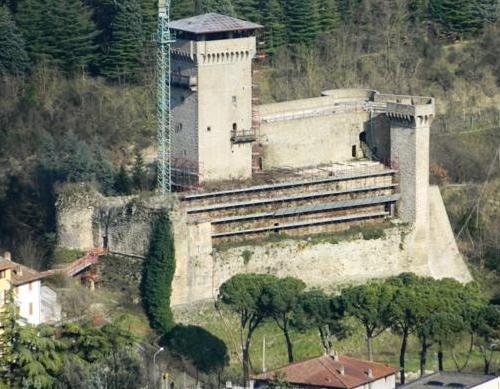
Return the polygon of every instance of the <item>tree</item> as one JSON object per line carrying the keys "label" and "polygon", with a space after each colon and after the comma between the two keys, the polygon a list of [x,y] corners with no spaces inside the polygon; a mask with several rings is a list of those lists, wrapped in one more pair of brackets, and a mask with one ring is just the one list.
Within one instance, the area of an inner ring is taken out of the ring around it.
{"label": "tree", "polygon": [[345,313],[345,307],[341,298],[328,296],[321,290],[315,289],[301,294],[299,297],[298,309],[294,317],[293,326],[301,331],[313,328],[317,328],[319,333],[321,345],[325,354],[329,354],[332,347],[332,336],[338,339],[342,339],[346,337],[348,329],[342,320]]}
{"label": "tree", "polygon": [[115,177],[114,181],[113,188],[118,194],[130,194],[132,185],[132,183],[124,165],[121,165],[119,170]]}
{"label": "tree", "polygon": [[237,314],[240,319],[240,338],[242,350],[243,374],[244,384],[247,385],[249,378],[250,366],[249,353],[252,336],[254,332],[264,319],[269,318],[271,313],[263,298],[266,288],[270,287],[277,282],[277,278],[271,275],[257,274],[238,274],[222,284],[220,288],[217,302]]}
{"label": "tree", "polygon": [[28,324],[21,325],[17,306],[14,300],[13,290],[8,292],[8,300],[0,314],[0,326],[2,330],[0,334],[0,372],[1,370],[0,382],[11,387],[26,387],[51,388],[56,382],[56,375],[61,367],[61,360],[58,341],[54,340],[54,329],[45,325],[36,327]]}
{"label": "tree", "polygon": [[484,374],[490,374],[490,369],[493,353],[498,351],[497,348],[497,342],[500,337],[500,307],[493,305],[484,305],[479,311],[476,317],[475,328],[475,332],[478,338],[476,342],[484,363]]}
{"label": "tree", "polygon": [[304,282],[298,279],[291,277],[285,277],[287,278],[277,279],[275,283],[269,283],[264,290],[264,300],[270,311],[271,316],[283,333],[287,347],[288,359],[290,363],[294,361],[293,354],[293,347],[289,333],[293,316],[297,310],[300,297],[306,286]]}
{"label": "tree", "polygon": [[181,19],[195,15],[196,11],[196,6],[197,0],[173,0],[171,3],[171,15],[173,20]]}
{"label": "tree", "polygon": [[91,19],[91,13],[88,7],[83,4],[82,0],[60,0],[52,4],[57,9],[53,11],[59,13],[59,21],[53,34],[56,38],[55,42],[58,52],[58,62],[63,70],[70,73],[77,71],[84,71],[88,69],[89,65],[97,60],[97,46],[95,43],[95,39],[98,34],[96,27]]}
{"label": "tree", "polygon": [[275,53],[277,49],[285,43],[285,32],[286,26],[284,22],[284,11],[282,3],[278,0],[269,0],[267,1],[263,1],[261,5],[262,9],[262,15],[261,22],[265,28],[265,40],[267,51],[271,55]]}
{"label": "tree", "polygon": [[293,1],[286,2],[285,11],[287,30],[287,43],[291,45],[305,44],[308,45],[313,43],[319,32],[317,1],[299,0],[291,0]]}
{"label": "tree", "polygon": [[404,273],[398,276],[389,278],[387,282],[395,288],[394,295],[389,311],[392,322],[391,326],[393,330],[401,335],[401,343],[399,359],[400,367],[400,381],[402,385],[405,381],[405,359],[409,336],[416,330],[417,319],[415,310],[418,310],[421,305],[425,303],[418,294],[417,290],[420,280],[419,276],[409,273]]}
{"label": "tree", "polygon": [[364,327],[368,354],[369,361],[373,359],[373,353],[372,340],[381,334],[390,326],[391,320],[391,306],[394,296],[394,289],[390,284],[380,281],[372,281],[363,285],[347,288],[342,291],[342,299],[345,305],[347,314],[357,319]]}
{"label": "tree", "polygon": [[142,302],[151,327],[163,334],[168,333],[174,326],[174,320],[172,312],[170,308],[170,300],[172,289],[172,282],[175,270],[175,260],[174,245],[170,221],[166,213],[161,213],[158,217],[154,224],[150,245],[143,264],[143,270],[140,288],[141,292]]}
{"label": "tree", "polygon": [[111,36],[109,44],[109,48],[105,47],[102,55],[101,68],[102,73],[107,77],[113,80],[126,81],[133,81],[137,79],[144,40],[144,33],[142,21],[142,12],[138,0],[125,0],[114,3],[115,11],[115,15],[112,22]]}
{"label": "tree", "polygon": [[454,39],[464,37],[476,31],[481,27],[483,22],[480,16],[481,2],[478,0],[430,0],[429,4],[430,16],[442,30],[443,35]]}
{"label": "tree", "polygon": [[318,7],[319,23],[322,34],[326,34],[331,33],[339,26],[340,18],[338,13],[337,4],[337,0],[318,0]]}
{"label": "tree", "polygon": [[220,339],[201,327],[189,325],[177,325],[172,331],[167,334],[162,341],[162,345],[164,345],[168,351],[175,355],[179,356],[184,360],[189,360],[196,370],[205,374],[220,373],[226,367],[229,362],[228,350],[225,343]]}
{"label": "tree", "polygon": [[236,12],[231,0],[202,0],[199,5],[201,9],[201,13],[207,13],[214,12],[234,17],[236,16]]}
{"label": "tree", "polygon": [[261,12],[259,8],[259,0],[233,0],[234,7],[237,11],[237,14],[240,18],[254,22],[259,22],[261,19]]}
{"label": "tree", "polygon": [[33,62],[38,62],[42,60],[48,61],[52,60],[51,54],[54,50],[54,49],[46,38],[47,30],[47,26],[43,23],[48,20],[48,15],[49,9],[44,2],[36,0],[21,0],[16,8],[18,8],[15,19],[24,38],[28,54]]}
{"label": "tree", "polygon": [[23,75],[28,68],[29,64],[29,58],[25,49],[25,43],[15,24],[9,11],[6,6],[0,6],[0,75]]}
{"label": "tree", "polygon": [[135,190],[140,191],[146,188],[146,174],[143,157],[139,151],[136,150],[134,163],[132,169],[132,183]]}

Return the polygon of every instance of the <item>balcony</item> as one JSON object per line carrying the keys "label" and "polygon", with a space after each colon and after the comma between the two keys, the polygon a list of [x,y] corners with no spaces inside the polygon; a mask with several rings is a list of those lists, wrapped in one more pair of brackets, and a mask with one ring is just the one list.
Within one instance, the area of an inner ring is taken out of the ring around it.
{"label": "balcony", "polygon": [[195,91],[197,88],[197,77],[195,76],[191,76],[183,75],[177,72],[172,72],[171,75],[171,81],[172,85],[190,89],[190,90]]}
{"label": "balcony", "polygon": [[231,132],[231,142],[236,143],[248,143],[256,141],[256,131],[255,129],[245,130],[234,130],[234,128]]}

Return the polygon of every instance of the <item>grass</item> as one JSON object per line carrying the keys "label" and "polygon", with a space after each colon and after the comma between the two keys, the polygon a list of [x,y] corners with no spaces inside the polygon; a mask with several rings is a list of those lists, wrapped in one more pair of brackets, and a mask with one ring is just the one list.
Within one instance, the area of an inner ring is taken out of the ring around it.
{"label": "grass", "polygon": [[[237,376],[241,368],[238,357],[239,353],[239,325],[237,317],[229,312],[218,313],[213,306],[207,304],[179,315],[178,320],[191,324],[201,326],[225,342],[231,355],[231,363],[226,372],[228,376]],[[267,322],[257,329],[252,339],[251,356],[253,370],[256,374],[262,369],[263,340],[265,336],[266,348],[266,369],[273,369],[284,365],[288,363],[285,343],[282,334],[273,322]],[[399,366],[399,358],[400,338],[391,332],[387,331],[374,340],[374,360],[395,366]],[[295,360],[300,360],[321,355],[323,351],[319,342],[319,336],[316,330],[311,330],[304,333],[293,331],[291,335],[294,347]],[[355,321],[350,322],[352,329],[351,336],[343,340],[334,343],[334,349],[341,354],[362,358],[366,358],[366,347],[362,329]],[[407,371],[417,372],[419,368],[419,346],[416,338],[411,337],[408,347],[406,362]],[[459,361],[464,362],[469,340],[465,337],[454,342],[455,352]],[[468,367],[468,371],[481,372],[483,367],[481,356],[475,350]],[[427,359],[427,370],[434,370],[437,363],[435,356],[437,350],[434,346],[430,348]],[[448,348],[445,352],[445,370],[457,370]],[[494,360],[492,371],[498,370],[498,360]]]}
{"label": "grass", "polygon": [[300,241],[305,242],[310,245],[314,245],[324,243],[336,244],[347,241],[355,240],[361,238],[367,240],[384,238],[385,234],[385,230],[389,228],[394,228],[394,225],[389,221],[384,221],[383,223],[370,225],[353,226],[345,230],[333,232],[312,234],[303,236],[297,236],[280,233],[272,234],[260,239],[250,239],[237,241],[225,242],[220,243],[214,246],[214,249],[220,252],[229,250],[233,248],[248,246],[256,246],[287,241]]}
{"label": "grass", "polygon": [[84,252],[80,250],[63,248],[64,247],[58,247],[54,250],[53,257],[53,266],[56,267],[68,264],[83,256]]}

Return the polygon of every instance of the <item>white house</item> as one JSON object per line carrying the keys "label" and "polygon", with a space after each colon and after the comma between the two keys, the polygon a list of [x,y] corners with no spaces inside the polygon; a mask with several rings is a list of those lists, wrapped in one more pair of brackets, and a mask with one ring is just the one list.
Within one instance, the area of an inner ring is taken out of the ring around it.
{"label": "white house", "polygon": [[15,301],[19,308],[19,313],[24,322],[29,324],[36,325],[46,322],[54,321],[53,318],[60,318],[60,307],[53,297],[45,300],[56,305],[49,307],[45,307],[56,312],[51,315],[44,315],[43,312],[48,310],[43,308],[42,289],[47,287],[42,287],[42,280],[44,274],[20,264],[12,261],[10,253],[5,253],[0,259],[1,280],[0,285],[0,290],[3,298],[1,299],[0,306],[6,301],[6,297],[9,290],[13,289]]}

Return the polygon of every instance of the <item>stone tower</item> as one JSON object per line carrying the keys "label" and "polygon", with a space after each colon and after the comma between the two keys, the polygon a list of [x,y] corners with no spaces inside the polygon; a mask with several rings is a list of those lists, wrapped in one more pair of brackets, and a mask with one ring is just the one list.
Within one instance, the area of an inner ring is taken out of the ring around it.
{"label": "stone tower", "polygon": [[414,225],[417,233],[427,234],[429,223],[429,157],[430,127],[435,111],[434,100],[430,98],[408,97],[411,101],[402,101],[398,103],[391,102],[387,103],[387,114],[391,122],[390,136],[391,148],[391,158],[393,165],[398,171],[401,194],[401,199],[398,205],[398,216],[404,222]]}
{"label": "stone tower", "polygon": [[252,143],[257,135],[252,127],[252,62],[256,52],[256,44],[255,31],[263,27],[256,24],[213,13],[210,13],[172,22],[170,26],[175,35],[175,42],[172,46],[172,151],[174,178],[196,180],[200,183],[207,181],[250,178],[252,173]]}

